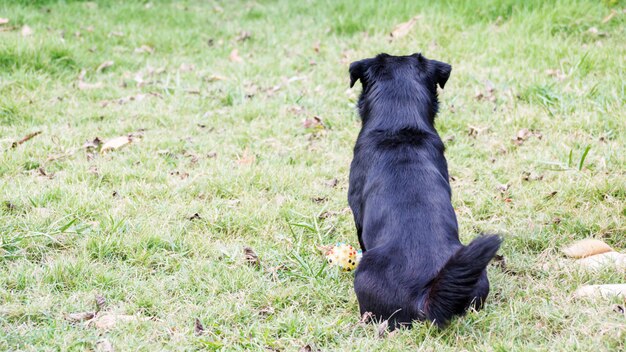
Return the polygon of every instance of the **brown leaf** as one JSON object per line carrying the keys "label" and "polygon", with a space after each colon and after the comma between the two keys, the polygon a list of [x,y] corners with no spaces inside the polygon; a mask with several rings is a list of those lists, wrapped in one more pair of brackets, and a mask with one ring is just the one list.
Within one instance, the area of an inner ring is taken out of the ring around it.
{"label": "brown leaf", "polygon": [[119,149],[124,146],[131,143],[133,138],[129,135],[125,135],[127,136],[122,136],[114,138],[111,139],[102,144],[101,150],[100,150],[103,154],[107,152]]}
{"label": "brown leaf", "polygon": [[371,312],[365,312],[361,317],[358,323],[361,324],[366,324],[372,321],[373,317],[373,313]]}
{"label": "brown leaf", "polygon": [[194,330],[194,334],[197,336],[204,334],[205,330],[204,326],[203,325],[199,318],[197,318],[195,319]]}
{"label": "brown leaf", "polygon": [[624,315],[626,318],[626,306],[617,304],[613,306],[613,312],[615,312]]}
{"label": "brown leaf", "polygon": [[408,21],[403,23],[398,24],[395,28],[391,31],[390,36],[395,39],[405,36],[410,33],[411,30],[417,22],[421,17],[422,16],[417,15],[412,18]]}
{"label": "brown leaf", "polygon": [[96,72],[100,72],[114,65],[114,61],[109,61],[111,60],[107,61],[106,61],[99,65],[97,69],[96,68]]}
{"label": "brown leaf", "polygon": [[248,247],[244,247],[244,258],[247,264],[254,267],[259,268],[260,266],[260,261],[257,255],[252,248]]}
{"label": "brown leaf", "polygon": [[259,315],[266,316],[272,315],[274,313],[275,309],[271,306],[267,306],[259,310]]}
{"label": "brown leaf", "polygon": [[64,318],[68,321],[73,323],[85,321],[90,320],[94,318],[95,314],[94,312],[79,312],[77,313],[72,313],[66,314]]}
{"label": "brown leaf", "polygon": [[485,127],[483,128],[475,126],[469,125],[468,128],[468,135],[472,137],[475,137],[489,130],[489,127]]}
{"label": "brown leaf", "polygon": [[200,213],[194,213],[190,218],[189,216],[189,220],[192,221],[196,220],[200,220],[202,219],[200,215],[198,214]]}
{"label": "brown leaf", "polygon": [[119,323],[123,323],[135,321],[137,322],[142,321],[147,321],[151,319],[134,315],[130,315],[109,313],[105,313],[96,316],[96,317],[89,321],[88,325],[93,326],[99,329],[104,330],[108,330],[114,327]]}
{"label": "brown leaf", "polygon": [[97,342],[96,345],[96,351],[101,352],[114,352],[114,349],[111,343],[107,338],[103,338],[103,339]]}
{"label": "brown leaf", "polygon": [[0,18],[0,25],[3,25],[9,23],[9,19],[7,18]]}
{"label": "brown leaf", "polygon": [[182,63],[179,67],[179,72],[191,72],[195,70],[195,65],[193,64]]}
{"label": "brown leaf", "polygon": [[238,49],[233,49],[230,54],[229,56],[229,60],[232,62],[242,63],[243,61],[243,59],[239,56]]}
{"label": "brown leaf", "polygon": [[314,346],[316,345],[307,344],[301,348],[300,348],[299,352],[317,352],[322,351]]}
{"label": "brown leaf", "polygon": [[337,178],[333,178],[333,179],[326,181],[325,184],[328,187],[332,188],[336,187],[338,183],[338,179]]}
{"label": "brown leaf", "polygon": [[504,193],[508,190],[510,186],[507,184],[499,184],[496,188],[502,193]]}
{"label": "brown leaf", "polygon": [[573,258],[582,258],[594,255],[613,251],[613,249],[601,240],[594,239],[586,239],[575,242],[568,246],[562,249],[563,253],[567,256]]}
{"label": "brown leaf", "polygon": [[378,338],[384,338],[388,328],[388,320],[385,320],[379,324],[377,328],[377,332]]}
{"label": "brown leaf", "polygon": [[322,129],[326,128],[322,120],[319,116],[315,116],[312,118],[307,118],[303,120],[302,124],[305,129]]}
{"label": "brown leaf", "polygon": [[42,133],[41,131],[35,131],[37,132],[30,133],[25,136],[21,139],[11,144],[11,149],[13,149],[26,142]]}
{"label": "brown leaf", "polygon": [[249,165],[253,164],[256,160],[256,156],[250,152],[248,148],[246,148],[243,153],[241,157],[236,162],[240,165]]}
{"label": "brown leaf", "polygon": [[95,137],[92,141],[88,141],[84,143],[82,147],[86,149],[94,149],[98,150],[102,144],[102,141],[98,138],[100,137]]}
{"label": "brown leaf", "polygon": [[143,44],[145,45],[142,45],[138,48],[135,49],[135,53],[146,53],[153,54],[155,50],[155,49],[150,46]]}
{"label": "brown leaf", "polygon": [[241,41],[242,42],[251,38],[251,33],[246,31],[241,31],[237,37],[236,38],[237,41]]}
{"label": "brown leaf", "polygon": [[96,311],[98,312],[104,309],[106,305],[106,300],[103,296],[99,294],[95,294]]}
{"label": "brown leaf", "polygon": [[32,28],[27,25],[25,25],[21,28],[21,32],[20,32],[23,37],[27,37],[32,35],[33,33],[33,32]]}
{"label": "brown leaf", "polygon": [[210,82],[221,81],[226,80],[228,79],[224,76],[216,74],[214,74],[210,76],[205,78],[205,81]]}

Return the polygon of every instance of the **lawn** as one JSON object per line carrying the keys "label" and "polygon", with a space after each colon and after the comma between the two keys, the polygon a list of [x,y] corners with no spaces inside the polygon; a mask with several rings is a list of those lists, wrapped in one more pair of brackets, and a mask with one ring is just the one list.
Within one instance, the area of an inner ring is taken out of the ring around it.
{"label": "lawn", "polygon": [[[617,250],[626,251],[626,3],[617,1],[447,1],[220,1],[108,1],[0,0],[0,44],[0,350],[132,350],[377,351],[381,350],[470,351],[614,351],[626,349],[626,317],[612,309],[624,299],[576,300],[571,293],[583,284],[624,283],[625,273],[613,268],[590,273],[561,255],[561,248],[577,239],[600,238]],[[464,244],[481,232],[503,234],[502,259],[488,268],[493,289],[485,309],[455,320],[444,331],[423,323],[387,336],[371,324],[361,325],[351,274],[327,267],[318,247],[339,242],[358,243],[347,204],[348,169],[360,123],[354,107],[360,84],[349,90],[348,63],[380,53],[403,54],[417,53],[452,64],[452,75],[440,94],[441,106],[436,125],[446,144],[455,207]],[[389,37],[396,26],[415,18],[405,36]],[[100,144],[118,136],[127,145],[111,149]],[[97,311],[96,319],[89,321],[71,314]],[[99,318],[119,315],[114,322]]]}

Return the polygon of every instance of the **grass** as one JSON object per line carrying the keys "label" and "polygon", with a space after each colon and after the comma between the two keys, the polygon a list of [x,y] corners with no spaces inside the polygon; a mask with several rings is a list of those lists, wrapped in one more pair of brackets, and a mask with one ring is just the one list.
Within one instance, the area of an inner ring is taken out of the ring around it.
{"label": "grass", "polygon": [[[600,238],[619,250],[626,251],[626,128],[625,3],[612,1],[469,1],[461,2],[289,1],[5,1],[0,1],[0,16],[10,20],[0,38],[0,350],[92,350],[104,338],[118,350],[297,350],[307,345],[326,350],[616,351],[625,349],[625,317],[612,311],[613,301],[574,301],[571,294],[579,285],[624,282],[623,271],[584,272],[562,257],[558,249],[572,241],[589,237]],[[380,340],[374,325],[358,325],[358,307],[352,288],[352,275],[329,270],[315,247],[340,241],[357,244],[346,199],[348,168],[360,123],[353,107],[359,88],[348,90],[348,63],[383,51],[398,54],[418,52],[452,64],[454,70],[443,92],[437,126],[446,143],[456,210],[464,243],[480,232],[502,233],[507,270],[491,265],[492,292],[485,310],[454,321],[448,329],[439,332],[427,323]],[[107,331],[66,321],[65,314],[95,310],[94,295],[106,297],[106,310],[148,317],[152,320],[122,323]],[[86,151],[81,145],[97,137],[105,140],[130,133],[136,138],[129,146],[103,155]],[[408,36],[390,42],[389,31],[415,15],[421,16]],[[244,246],[252,247],[260,258],[260,269],[245,264]],[[305,129],[302,121],[319,115],[325,127]],[[85,83],[103,85],[97,89],[78,89],[78,77],[83,69]],[[37,130],[43,133],[11,149],[12,143]],[[195,318],[204,326],[205,334],[194,335]],[[522,128],[530,131],[517,144],[514,140]],[[29,37],[19,34],[25,24],[33,30]],[[243,62],[228,60],[234,48]],[[104,61],[114,61],[113,67],[96,70]]]}

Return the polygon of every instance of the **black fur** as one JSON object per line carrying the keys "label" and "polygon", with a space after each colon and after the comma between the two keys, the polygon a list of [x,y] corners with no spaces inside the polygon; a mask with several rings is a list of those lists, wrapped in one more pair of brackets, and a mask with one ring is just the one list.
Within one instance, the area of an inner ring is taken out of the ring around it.
{"label": "black fur", "polygon": [[444,87],[451,73],[451,66],[445,63],[428,59],[419,54],[399,57],[381,54],[376,57],[355,62],[350,65],[351,87],[359,79],[364,87],[357,104],[362,121],[362,127],[356,143],[350,172],[349,203],[354,215],[359,242],[364,254],[356,272],[354,285],[362,314],[369,311],[378,319],[389,319],[389,326],[410,325],[413,320],[431,320],[441,327],[445,326],[453,316],[462,314],[471,306],[480,309],[490,290],[485,267],[499,249],[501,239],[497,236],[481,236],[465,247],[459,242],[457,221],[451,202],[451,192],[443,144],[433,124],[438,107],[437,86]]}

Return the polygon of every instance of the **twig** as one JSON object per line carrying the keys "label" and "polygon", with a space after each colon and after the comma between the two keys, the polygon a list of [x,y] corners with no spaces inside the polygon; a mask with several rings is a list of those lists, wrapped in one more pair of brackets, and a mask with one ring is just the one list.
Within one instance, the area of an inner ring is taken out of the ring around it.
{"label": "twig", "polygon": [[37,136],[42,133],[41,131],[37,131],[27,135],[18,141],[12,143],[11,148],[12,149],[14,149],[20,145]]}

